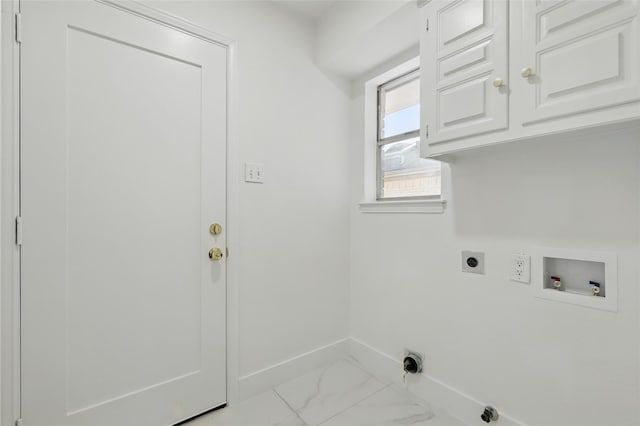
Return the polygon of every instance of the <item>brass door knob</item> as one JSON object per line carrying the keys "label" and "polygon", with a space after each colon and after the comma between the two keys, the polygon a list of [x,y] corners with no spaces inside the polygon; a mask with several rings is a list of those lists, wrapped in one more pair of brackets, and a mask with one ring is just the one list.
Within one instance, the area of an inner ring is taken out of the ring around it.
{"label": "brass door knob", "polygon": [[497,88],[503,87],[504,85],[504,81],[500,78],[496,78],[493,82],[493,86]]}
{"label": "brass door knob", "polygon": [[222,233],[222,226],[218,223],[213,223],[212,225],[211,223],[209,230],[212,235],[218,235]]}
{"label": "brass door knob", "polygon": [[223,253],[221,249],[216,247],[214,248],[212,248],[209,252],[209,257],[211,261],[218,261],[222,259],[223,257]]}

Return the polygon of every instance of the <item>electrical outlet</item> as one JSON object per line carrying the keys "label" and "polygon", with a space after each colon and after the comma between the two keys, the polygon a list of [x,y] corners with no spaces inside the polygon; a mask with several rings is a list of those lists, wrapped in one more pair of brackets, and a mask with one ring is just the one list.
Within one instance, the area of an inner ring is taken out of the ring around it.
{"label": "electrical outlet", "polygon": [[485,270],[485,264],[484,259],[485,255],[484,252],[462,251],[462,271],[467,272],[480,274],[484,274]]}
{"label": "electrical outlet", "polygon": [[510,280],[517,282],[526,283],[530,283],[530,256],[523,254],[512,254],[511,271],[512,269]]}

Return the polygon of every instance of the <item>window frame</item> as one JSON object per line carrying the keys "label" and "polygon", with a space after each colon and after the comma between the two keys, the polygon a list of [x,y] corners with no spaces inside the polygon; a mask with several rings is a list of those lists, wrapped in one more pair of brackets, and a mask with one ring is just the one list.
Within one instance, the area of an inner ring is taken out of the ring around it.
{"label": "window frame", "polygon": [[420,126],[416,129],[408,132],[383,138],[383,107],[387,92],[415,80],[420,78],[420,67],[412,69],[377,86],[376,108],[376,201],[386,201],[437,200],[441,199],[442,193],[442,187],[440,195],[407,196],[395,197],[383,197],[383,180],[384,174],[382,168],[382,150],[385,145],[410,139],[418,138],[420,144]]}

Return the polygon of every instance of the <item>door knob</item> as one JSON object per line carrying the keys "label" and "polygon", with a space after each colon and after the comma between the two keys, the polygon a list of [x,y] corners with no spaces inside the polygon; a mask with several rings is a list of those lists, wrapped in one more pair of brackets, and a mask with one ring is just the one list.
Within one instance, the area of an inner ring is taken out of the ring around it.
{"label": "door knob", "polygon": [[216,247],[209,250],[209,257],[211,261],[218,261],[222,259],[223,255],[223,253],[221,249]]}
{"label": "door knob", "polygon": [[503,87],[504,86],[504,82],[503,79],[499,78],[496,78],[493,82],[493,86],[497,88]]}
{"label": "door knob", "polygon": [[534,73],[532,69],[528,67],[521,70],[521,76],[524,78],[528,78],[534,75]]}
{"label": "door knob", "polygon": [[214,223],[210,225],[209,230],[212,235],[218,235],[222,233],[222,226],[218,223]]}

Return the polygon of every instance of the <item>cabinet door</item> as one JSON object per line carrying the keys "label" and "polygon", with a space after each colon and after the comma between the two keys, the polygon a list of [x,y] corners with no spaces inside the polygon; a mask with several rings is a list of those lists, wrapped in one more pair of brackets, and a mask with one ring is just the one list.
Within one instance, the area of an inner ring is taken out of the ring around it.
{"label": "cabinet door", "polygon": [[[430,146],[426,151],[443,151],[435,145],[451,140],[508,128],[508,60],[507,37],[508,3],[504,0],[456,0],[452,1],[435,1],[426,5],[422,12],[426,26],[421,39],[421,73],[423,125],[427,126],[424,141]],[[496,87],[497,80],[503,80],[503,86]]]}
{"label": "cabinet door", "polygon": [[548,0],[522,0],[523,16],[523,71],[529,67],[532,76],[521,75],[523,86],[522,101],[523,123],[528,124],[634,102],[640,100],[640,77],[639,60],[640,56],[638,0],[566,0],[562,1]]}

